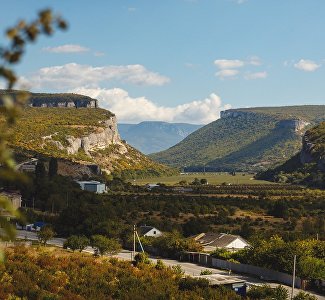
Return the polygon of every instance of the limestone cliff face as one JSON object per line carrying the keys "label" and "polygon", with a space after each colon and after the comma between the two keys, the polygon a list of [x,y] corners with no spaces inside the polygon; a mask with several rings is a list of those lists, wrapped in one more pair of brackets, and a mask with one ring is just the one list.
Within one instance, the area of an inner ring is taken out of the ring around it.
{"label": "limestone cliff face", "polygon": [[323,157],[316,152],[314,151],[315,147],[315,145],[310,141],[308,136],[308,132],[307,132],[303,135],[302,142],[302,148],[300,152],[300,159],[303,164],[315,162],[313,163],[317,163],[318,168],[321,170],[325,171],[325,157]]}
{"label": "limestone cliff face", "polygon": [[126,147],[121,140],[119,134],[118,134],[116,118],[115,115],[109,119],[102,122],[101,127],[95,128],[93,132],[86,136],[80,137],[67,136],[66,139],[69,145],[70,146],[64,147],[61,143],[57,141],[53,141],[57,146],[61,150],[66,150],[69,155],[77,154],[81,149],[89,156],[91,156],[91,151],[95,151],[100,149],[104,149],[114,145],[119,147],[119,153],[123,154],[127,152],[127,148]]}
{"label": "limestone cliff face", "polygon": [[308,122],[300,119],[288,119],[286,120],[282,120],[277,123],[277,126],[281,128],[286,128],[294,130],[295,132],[299,132],[303,130],[307,126],[311,123]]}
{"label": "limestone cliff face", "polygon": [[[310,123],[304,120],[295,118],[291,119],[283,118],[285,119],[279,120],[279,119],[275,117],[274,119],[276,122],[276,127],[279,128],[287,129],[292,130],[296,132],[300,132],[305,129],[305,127],[309,125]],[[239,117],[246,118],[251,118],[261,113],[249,111],[245,111],[230,109],[232,110],[221,111],[220,116],[222,118],[234,118],[234,119]]]}
{"label": "limestone cliff face", "polygon": [[88,156],[91,151],[99,149],[103,149],[112,145],[119,145],[120,151],[123,155],[127,150],[125,146],[122,142],[118,133],[117,126],[116,118],[115,116],[105,121],[101,124],[104,128],[99,128],[94,132],[86,136],[80,138],[76,138],[72,136],[66,138],[70,145],[66,149],[69,154],[76,154],[80,149],[84,150]]}

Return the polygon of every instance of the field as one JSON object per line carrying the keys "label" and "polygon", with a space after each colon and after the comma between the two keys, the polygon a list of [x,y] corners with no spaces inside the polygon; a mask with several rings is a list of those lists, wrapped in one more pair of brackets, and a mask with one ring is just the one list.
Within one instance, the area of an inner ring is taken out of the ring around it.
{"label": "field", "polygon": [[153,178],[137,179],[133,181],[133,184],[141,185],[149,183],[162,183],[168,185],[173,185],[177,184],[181,181],[185,181],[190,184],[195,178],[202,179],[207,179],[209,184],[217,185],[225,183],[228,184],[275,184],[270,182],[261,180],[254,180],[254,174],[242,173],[236,173],[236,175],[232,175],[228,173],[212,173],[184,173],[174,176]]}

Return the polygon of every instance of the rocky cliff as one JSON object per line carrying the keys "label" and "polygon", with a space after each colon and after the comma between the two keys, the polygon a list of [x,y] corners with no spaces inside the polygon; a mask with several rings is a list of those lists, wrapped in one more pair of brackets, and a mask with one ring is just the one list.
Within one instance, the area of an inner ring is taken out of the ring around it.
{"label": "rocky cliff", "polygon": [[311,163],[316,163],[320,170],[325,171],[325,123],[321,123],[321,124],[312,129],[307,131],[303,136],[302,141],[302,148],[300,152],[300,159],[302,164]]}
{"label": "rocky cliff", "polygon": [[[98,108],[98,100],[90,97],[78,94],[70,93],[56,93],[52,94],[46,93],[29,93],[29,99],[27,105],[31,107],[50,107],[73,108]],[[0,90],[0,95],[10,95],[15,100],[17,95],[20,91],[14,90]],[[1,98],[0,100],[0,106],[1,104]]]}
{"label": "rocky cliff", "polygon": [[[285,119],[284,120],[282,115],[280,120],[279,120],[276,125],[279,128],[283,128],[290,129],[296,132],[300,132],[305,129],[309,124],[310,126],[310,122],[304,120],[299,118],[291,118]],[[234,119],[238,118],[247,119],[257,117],[258,114],[260,114],[259,112],[243,110],[239,110],[231,109],[230,110],[222,111],[220,113],[220,117],[223,118],[230,118]],[[274,116],[275,119],[279,118],[279,116],[275,115]]]}
{"label": "rocky cliff", "polygon": [[14,128],[9,143],[14,148],[36,156],[55,157],[60,159],[60,169],[63,170],[62,174],[72,174],[79,177],[83,174],[88,175],[89,170],[95,169],[97,174],[99,169],[109,174],[113,172],[118,173],[126,172],[130,175],[134,170],[138,173],[145,172],[150,172],[156,175],[167,173],[171,171],[171,169],[154,162],[121,140],[117,128],[116,118],[114,114],[106,110],[98,108],[96,109],[84,108],[64,108],[53,107],[36,108],[26,107],[23,111]]}

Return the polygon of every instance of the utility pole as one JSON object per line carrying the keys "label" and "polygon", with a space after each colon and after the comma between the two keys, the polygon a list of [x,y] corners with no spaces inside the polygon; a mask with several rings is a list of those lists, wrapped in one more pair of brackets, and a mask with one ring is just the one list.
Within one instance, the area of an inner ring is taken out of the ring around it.
{"label": "utility pole", "polygon": [[296,255],[294,255],[294,261],[293,270],[292,285],[291,300],[293,299],[294,290],[295,282],[296,265]]}
{"label": "utility pole", "polygon": [[136,225],[134,225],[133,230],[133,261],[135,257],[136,247]]}

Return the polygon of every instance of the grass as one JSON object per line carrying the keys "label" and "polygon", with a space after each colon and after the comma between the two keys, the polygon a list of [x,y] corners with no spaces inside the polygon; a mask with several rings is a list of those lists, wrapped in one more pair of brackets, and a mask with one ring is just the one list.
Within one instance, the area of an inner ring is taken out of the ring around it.
{"label": "grass", "polygon": [[186,173],[167,177],[151,178],[137,179],[132,183],[141,185],[149,183],[163,183],[167,185],[173,185],[177,184],[184,179],[187,183],[191,183],[195,178],[201,179],[206,178],[209,184],[218,185],[223,183],[238,184],[273,184],[269,182],[262,180],[254,180],[254,174],[242,173],[238,173],[234,176],[227,173]]}

